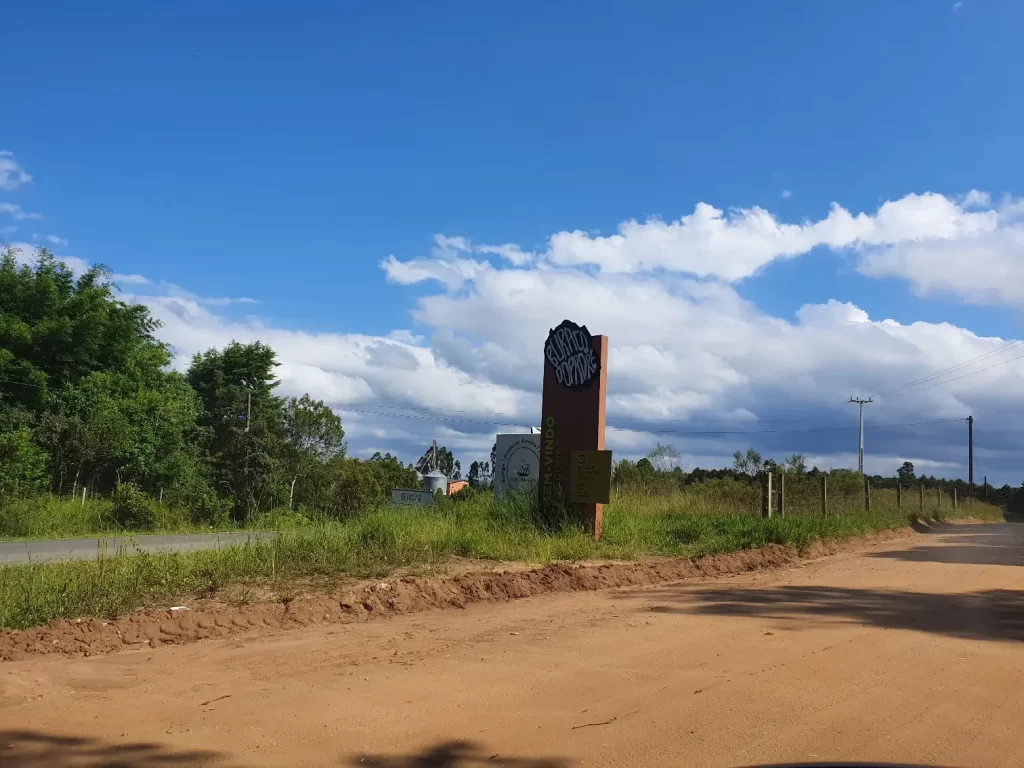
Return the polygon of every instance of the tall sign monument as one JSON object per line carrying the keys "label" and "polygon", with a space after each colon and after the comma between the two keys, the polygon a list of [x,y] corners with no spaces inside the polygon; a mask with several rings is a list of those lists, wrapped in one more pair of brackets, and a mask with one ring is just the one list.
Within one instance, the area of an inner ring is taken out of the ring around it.
{"label": "tall sign monument", "polygon": [[544,368],[538,492],[541,510],[548,519],[553,519],[563,509],[600,539],[602,529],[603,505],[608,501],[604,465],[610,465],[610,455],[605,455],[605,440],[608,340],[606,336],[592,336],[587,327],[565,320],[550,331],[544,346]]}

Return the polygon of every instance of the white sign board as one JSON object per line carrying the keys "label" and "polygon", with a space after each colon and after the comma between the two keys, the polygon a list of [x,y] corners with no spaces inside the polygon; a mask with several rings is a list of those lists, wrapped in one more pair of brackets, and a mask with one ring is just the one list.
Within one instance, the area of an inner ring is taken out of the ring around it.
{"label": "white sign board", "polygon": [[392,503],[403,505],[419,505],[428,506],[432,504],[433,500],[433,496],[431,492],[423,490],[403,489],[393,489],[392,494]]}
{"label": "white sign board", "polygon": [[496,451],[493,486],[496,497],[502,497],[510,491],[517,491],[537,485],[540,471],[540,448],[541,434],[498,434],[496,438]]}

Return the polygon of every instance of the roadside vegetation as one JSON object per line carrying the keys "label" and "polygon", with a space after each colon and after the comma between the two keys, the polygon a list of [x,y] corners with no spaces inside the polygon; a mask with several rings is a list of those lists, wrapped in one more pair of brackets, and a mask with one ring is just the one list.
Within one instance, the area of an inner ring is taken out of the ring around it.
{"label": "roadside vegetation", "polygon": [[[215,597],[228,587],[242,585],[268,587],[283,595],[297,581],[306,589],[327,590],[345,578],[386,575],[402,568],[442,566],[453,557],[538,564],[599,559],[641,559],[660,556],[693,557],[775,544],[805,547],[817,540],[836,540],[907,525],[917,515],[888,508],[869,514],[795,514],[769,519],[745,513],[691,510],[685,494],[657,497],[618,496],[606,509],[604,537],[599,543],[571,524],[551,531],[537,525],[531,495],[496,502],[488,491],[443,498],[432,508],[381,507],[346,519],[293,519],[270,541],[252,541],[217,550],[172,554],[111,553],[86,561],[0,567],[0,628],[26,628],[56,619],[86,616],[113,617],[143,606],[167,606],[198,597]],[[969,509],[931,508],[929,516],[1001,519],[1000,509],[978,502]]]}
{"label": "roadside vegetation", "polygon": [[[979,503],[953,510],[952,497],[967,498],[964,482],[916,476],[908,461],[891,477],[871,477],[871,512],[865,513],[864,478],[854,471],[809,469],[798,453],[779,463],[752,450],[735,454],[732,468],[683,472],[674,447],[658,445],[641,461],[619,460],[613,474],[614,501],[607,507],[603,539],[597,543],[572,524],[538,520],[531,495],[495,502],[488,488],[495,457],[470,464],[467,489],[424,510],[390,507],[391,489],[419,486],[414,466],[386,453],[363,460],[348,456],[341,419],[321,400],[276,395],[276,353],[263,343],[234,343],[195,355],[183,374],[171,369],[171,350],[155,337],[160,327],[145,307],[118,300],[107,269],[96,266],[77,277],[44,249],[26,266],[9,249],[0,254],[0,539],[230,530],[276,530],[276,538],[205,552],[152,555],[122,551],[79,562],[0,567],[0,628],[24,627],[58,618],[108,616],[193,595],[213,595],[233,584],[383,575],[401,568],[442,565],[453,557],[538,563],[661,556],[697,556],[776,543],[795,546],[906,525],[913,515],[999,517],[999,508]],[[761,482],[767,471],[786,480],[786,517],[761,518]],[[984,487],[977,493],[1011,509],[1024,505],[1024,490]],[[438,452],[440,468],[451,480],[461,476],[460,462],[443,446]],[[821,515],[820,488],[823,477],[828,487],[828,516]],[[903,506],[896,505],[897,484],[904,490]]]}

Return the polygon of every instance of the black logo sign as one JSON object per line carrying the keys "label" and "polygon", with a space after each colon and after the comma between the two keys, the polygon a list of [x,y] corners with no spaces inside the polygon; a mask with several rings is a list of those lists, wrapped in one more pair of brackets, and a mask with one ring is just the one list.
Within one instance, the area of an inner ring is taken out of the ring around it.
{"label": "black logo sign", "polygon": [[580,326],[568,320],[564,320],[560,325],[550,330],[544,348],[545,359],[553,366],[558,384],[576,391],[583,390],[598,376],[600,364],[592,348],[592,336],[585,326]]}

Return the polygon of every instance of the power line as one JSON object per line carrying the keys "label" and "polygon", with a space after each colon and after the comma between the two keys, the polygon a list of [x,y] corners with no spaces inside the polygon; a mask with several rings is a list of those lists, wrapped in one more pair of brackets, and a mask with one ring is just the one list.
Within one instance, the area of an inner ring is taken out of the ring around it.
{"label": "power line", "polygon": [[915,389],[898,392],[888,397],[899,397],[908,394],[919,392],[930,388],[936,386],[949,383],[971,376],[988,371],[1000,366],[1024,359],[1024,355],[1016,357],[979,370],[964,374],[960,376],[926,385]]}
{"label": "power line", "polygon": [[[637,430],[611,426],[607,428],[616,431],[641,431],[653,434],[694,435],[773,434],[842,431],[855,430],[859,427],[825,427],[790,429],[750,430],[651,430],[643,429]],[[425,414],[387,413],[342,407],[337,410],[378,416],[458,423],[466,423],[490,426],[505,424],[520,423],[497,420],[483,420],[455,418]],[[883,425],[865,425],[865,428],[876,429],[915,426],[930,424],[963,421],[963,418],[947,418],[917,422]]]}
{"label": "power line", "polygon": [[[339,405],[335,410],[376,416],[492,426],[505,424],[531,427],[535,425],[529,423],[517,414],[491,414],[498,417],[509,417],[506,419],[477,419],[455,418],[435,414],[448,412],[418,407],[414,410],[428,412],[419,414],[382,412],[378,410],[369,410]],[[667,430],[633,429],[611,426],[607,429],[619,431],[640,431],[653,434],[688,435],[723,435],[805,433],[854,430],[858,427],[828,427],[746,430]],[[909,426],[914,426],[964,420],[962,419],[938,419],[929,421],[884,425],[864,425],[869,429],[878,429]],[[699,423],[699,421],[677,419],[636,419],[640,421],[648,421],[687,423]],[[789,423],[811,421],[808,419],[793,419],[789,420],[761,420],[761,423]],[[40,386],[0,378],[0,381],[36,387]],[[402,406],[371,406],[375,408],[403,408],[407,410],[415,409]],[[711,422],[725,420],[705,420]],[[460,411],[466,413],[474,413],[471,411]],[[454,410],[450,413],[460,413]]]}
{"label": "power line", "polygon": [[[622,428],[608,427],[608,429],[619,431],[642,431],[654,434],[689,435],[726,435],[749,434],[772,434],[857,431],[858,427],[844,426],[846,427],[827,427],[792,429],[782,429],[743,431],[712,430],[708,431],[663,431],[641,430],[629,430]],[[878,425],[865,425],[865,429],[881,429],[918,426],[952,422],[963,422],[964,418],[948,418],[908,423]]]}
{"label": "power line", "polygon": [[956,371],[973,364],[1011,349],[1021,344],[1020,339],[1006,343],[995,349],[932,374],[880,392],[875,394],[874,397],[890,396],[901,390],[914,387],[920,384]]}

